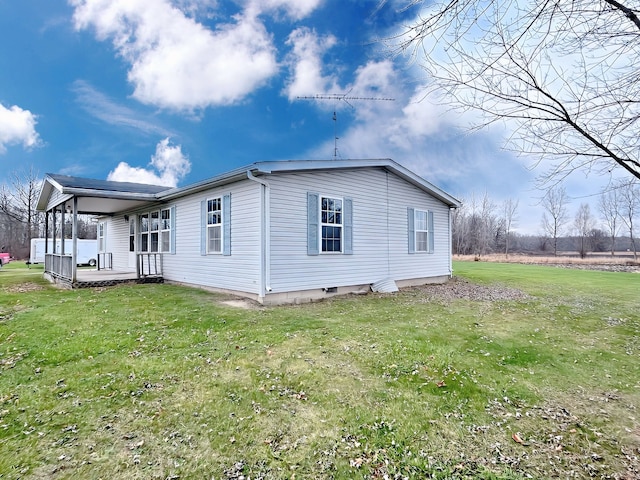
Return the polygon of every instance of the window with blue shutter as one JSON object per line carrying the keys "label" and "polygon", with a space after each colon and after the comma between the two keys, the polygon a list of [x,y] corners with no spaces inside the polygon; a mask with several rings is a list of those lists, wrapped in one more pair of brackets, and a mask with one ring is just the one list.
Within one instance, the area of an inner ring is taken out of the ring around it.
{"label": "window with blue shutter", "polygon": [[307,197],[307,255],[317,255],[321,253],[334,253],[353,254],[353,204],[352,199],[320,196],[316,193],[308,192]]}
{"label": "window with blue shutter", "polygon": [[417,253],[434,253],[434,227],[433,212],[431,211],[408,208],[408,250],[410,254]]}

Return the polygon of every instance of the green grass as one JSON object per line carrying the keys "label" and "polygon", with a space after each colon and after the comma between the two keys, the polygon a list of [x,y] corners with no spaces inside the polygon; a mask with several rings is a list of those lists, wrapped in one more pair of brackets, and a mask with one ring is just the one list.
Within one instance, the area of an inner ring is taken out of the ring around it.
{"label": "green grass", "polygon": [[640,404],[640,275],[596,272],[510,264],[455,263],[455,274],[482,285],[503,285],[524,290],[531,298],[518,301],[427,300],[424,289],[408,289],[398,294],[346,297],[309,305],[242,310],[222,304],[223,296],[172,285],[139,285],[69,291],[53,288],[41,279],[41,271],[16,262],[0,270],[0,478],[166,479],[171,478],[363,478],[462,478],[503,479],[637,475],[640,443],[640,423],[636,406]]}

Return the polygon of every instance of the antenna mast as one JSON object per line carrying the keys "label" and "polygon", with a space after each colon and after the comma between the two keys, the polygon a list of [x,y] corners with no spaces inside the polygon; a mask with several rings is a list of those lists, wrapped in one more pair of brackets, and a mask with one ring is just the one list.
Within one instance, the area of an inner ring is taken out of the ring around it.
{"label": "antenna mast", "polygon": [[[349,96],[349,92],[343,94],[336,94],[332,93],[326,94],[319,94],[308,96],[298,96],[297,99],[312,100],[324,100],[343,101],[353,109],[354,107],[349,101],[394,101],[394,98],[378,97],[367,97]],[[333,117],[332,117],[334,124],[334,159],[337,159],[338,151],[337,142],[339,138],[337,135],[337,113],[334,108]]]}

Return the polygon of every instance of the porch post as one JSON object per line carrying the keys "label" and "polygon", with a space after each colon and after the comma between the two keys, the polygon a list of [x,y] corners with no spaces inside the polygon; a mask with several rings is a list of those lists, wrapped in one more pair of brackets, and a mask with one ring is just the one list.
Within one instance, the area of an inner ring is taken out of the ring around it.
{"label": "porch post", "polygon": [[55,206],[52,210],[52,221],[53,225],[52,234],[52,253],[59,253],[57,252],[56,243],[56,230],[57,210],[57,206]]}
{"label": "porch post", "polygon": [[45,213],[45,257],[48,252],[48,247],[49,227],[49,218],[50,210],[46,210]]}
{"label": "porch post", "polygon": [[77,278],[77,231],[78,227],[77,222],[77,211],[78,203],[77,196],[73,196],[72,229],[72,271],[72,283],[75,283]]}
{"label": "porch post", "polygon": [[65,254],[65,223],[66,223],[65,216],[65,203],[61,204],[61,255]]}

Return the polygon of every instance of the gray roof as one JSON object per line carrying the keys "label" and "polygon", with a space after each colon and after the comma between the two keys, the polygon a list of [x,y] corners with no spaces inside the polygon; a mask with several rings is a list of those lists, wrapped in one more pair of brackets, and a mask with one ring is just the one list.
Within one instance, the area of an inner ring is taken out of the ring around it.
{"label": "gray roof", "polygon": [[302,160],[257,162],[184,187],[176,188],[127,182],[119,182],[92,179],[47,173],[38,202],[37,209],[41,211],[46,210],[48,201],[53,189],[70,198],[74,196],[79,199],[78,209],[79,213],[97,213],[110,214],[147,203],[164,202],[190,194],[244,179],[249,175],[258,177],[280,172],[335,170],[347,170],[361,168],[380,168],[389,171],[438,199],[450,207],[455,208],[460,206],[460,201],[394,161],[390,159],[357,159],[349,160],[336,159],[332,160]]}
{"label": "gray roof", "polygon": [[76,190],[86,191],[89,190],[107,192],[115,192],[141,194],[148,194],[152,195],[170,189],[170,187],[135,183],[93,179],[49,173],[45,175],[59,186],[63,193],[71,193]]}
{"label": "gray roof", "polygon": [[459,200],[417,175],[391,159],[336,159],[332,160],[295,160],[258,162],[225,173],[188,186],[163,191],[158,194],[159,199],[168,200],[232,182],[246,177],[249,171],[255,176],[268,175],[273,173],[284,172],[330,170],[346,170],[365,167],[374,168],[382,168],[395,174],[424,191],[432,195],[450,207],[457,208],[462,204]]}

